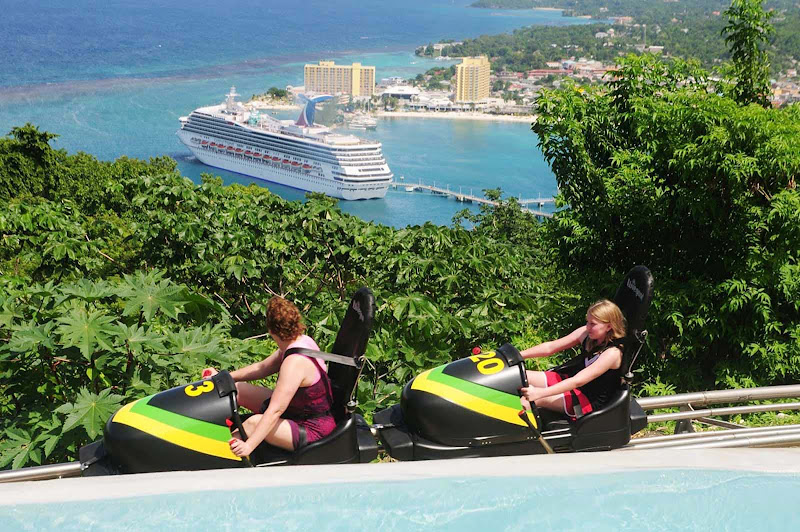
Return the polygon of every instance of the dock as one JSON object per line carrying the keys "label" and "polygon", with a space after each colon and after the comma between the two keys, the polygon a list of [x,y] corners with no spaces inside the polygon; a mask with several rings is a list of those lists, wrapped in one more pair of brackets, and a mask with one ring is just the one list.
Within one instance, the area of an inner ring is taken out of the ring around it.
{"label": "dock", "polygon": [[[498,202],[482,197],[474,195],[471,188],[469,193],[463,192],[463,187],[459,187],[458,191],[451,189],[449,185],[445,185],[445,188],[436,185],[435,180],[433,185],[428,185],[421,182],[415,183],[400,181],[391,183],[391,187],[397,190],[403,190],[410,193],[417,192],[426,192],[435,195],[452,198],[460,202],[482,204],[486,205],[497,206]],[[544,198],[543,197],[524,199],[520,198],[516,200],[522,207],[523,211],[528,212],[540,218],[551,218],[553,214],[540,210],[531,209],[528,205],[536,205],[540,209],[546,204],[555,202],[554,198]]]}

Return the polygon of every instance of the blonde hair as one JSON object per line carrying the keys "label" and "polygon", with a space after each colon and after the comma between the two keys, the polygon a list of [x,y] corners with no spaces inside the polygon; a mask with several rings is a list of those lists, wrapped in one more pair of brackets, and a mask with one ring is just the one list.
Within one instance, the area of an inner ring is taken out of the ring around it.
{"label": "blonde hair", "polygon": [[612,327],[608,335],[608,340],[614,340],[626,337],[626,321],[624,316],[618,306],[614,303],[607,299],[603,299],[596,302],[589,307],[587,311],[587,316],[591,316],[602,323],[608,324]]}

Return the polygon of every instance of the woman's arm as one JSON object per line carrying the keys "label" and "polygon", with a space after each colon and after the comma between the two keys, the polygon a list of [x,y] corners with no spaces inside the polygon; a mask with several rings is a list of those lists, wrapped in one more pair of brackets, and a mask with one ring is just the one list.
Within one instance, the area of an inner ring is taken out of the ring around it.
{"label": "woman's arm", "polygon": [[231,372],[231,375],[236,382],[243,382],[258,380],[276,373],[280,368],[280,360],[279,351],[275,350],[270,356],[263,360]]}
{"label": "woman's arm", "polygon": [[254,431],[248,435],[247,441],[235,440],[231,445],[232,451],[238,456],[248,456],[270,434],[276,429],[282,415],[306,377],[306,358],[298,356],[293,356],[286,358],[280,368],[278,380],[267,409],[261,417]]}
{"label": "woman's arm", "polygon": [[605,350],[594,363],[580,371],[574,376],[563,380],[552,386],[544,388],[539,388],[531,386],[525,387],[520,390],[525,398],[534,402],[542,398],[561,394],[568,392],[585,384],[593,380],[614,367],[618,367],[621,362],[621,352],[617,347],[612,347]]}
{"label": "woman's arm", "polygon": [[582,326],[577,329],[568,335],[552,341],[542,343],[527,349],[521,352],[523,359],[528,358],[546,357],[556,353],[575,346],[579,344],[586,330],[586,326]]}

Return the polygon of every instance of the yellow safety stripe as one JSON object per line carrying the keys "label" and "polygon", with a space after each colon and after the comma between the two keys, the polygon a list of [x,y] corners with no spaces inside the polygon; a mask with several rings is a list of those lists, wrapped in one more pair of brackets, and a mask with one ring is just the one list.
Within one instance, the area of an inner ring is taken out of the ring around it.
{"label": "yellow safety stripe", "polygon": [[135,401],[126,405],[117,412],[112,419],[112,422],[124,424],[146,433],[154,437],[197,452],[230,460],[241,461],[241,458],[234,455],[227,442],[212,439],[195,434],[173,427],[161,422],[131,411],[132,406],[139,401]]}
{"label": "yellow safety stripe", "polygon": [[[430,393],[471,411],[515,425],[527,426],[518,414],[522,407],[516,409],[489,401],[444,384],[432,380],[428,378],[432,370],[428,370],[416,377],[412,383],[412,389]],[[535,428],[537,424],[532,413],[528,412],[528,416]]]}

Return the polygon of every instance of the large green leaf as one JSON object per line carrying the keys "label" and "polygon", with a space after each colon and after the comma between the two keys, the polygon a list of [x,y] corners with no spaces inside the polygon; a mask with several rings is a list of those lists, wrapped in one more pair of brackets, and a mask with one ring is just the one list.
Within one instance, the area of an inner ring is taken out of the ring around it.
{"label": "large green leaf", "polygon": [[66,286],[61,289],[62,293],[69,296],[76,297],[88,302],[96,301],[114,295],[114,291],[110,284],[105,281],[92,282],[86,279],[82,279],[75,284]]}
{"label": "large green leaf", "polygon": [[180,286],[172,283],[168,280],[161,278],[162,274],[157,272],[145,273],[140,272],[135,275],[125,275],[126,288],[123,293],[126,300],[123,314],[127,316],[139,314],[141,312],[145,320],[149,322],[160,311],[172,318],[177,318],[182,311],[186,300],[183,296],[184,289]]}
{"label": "large green leaf", "polygon": [[76,307],[66,316],[60,317],[57,321],[61,324],[57,330],[61,337],[61,343],[66,347],[78,347],[84,358],[91,360],[92,355],[100,348],[107,350],[113,350],[109,337],[117,331],[111,324],[116,320],[101,309],[89,311],[81,307]]}
{"label": "large green leaf", "polygon": [[149,328],[141,327],[135,324],[129,326],[124,324],[118,324],[116,336],[118,344],[124,344],[133,354],[139,354],[146,347],[158,352],[163,352],[165,349],[162,337],[151,334]]}
{"label": "large green leaf", "polygon": [[41,326],[38,326],[31,322],[16,328],[9,342],[9,349],[14,352],[27,352],[36,350],[40,346],[49,349],[53,349],[54,345],[52,338],[52,330],[55,328],[56,324],[52,322],[48,322]]}
{"label": "large green leaf", "polygon": [[82,387],[74,403],[67,403],[57,408],[55,412],[68,415],[61,430],[65,433],[81,424],[89,437],[93,439],[102,433],[103,427],[107,420],[119,407],[123,397],[119,395],[112,394],[110,389],[104,389],[99,394],[95,394]]}

